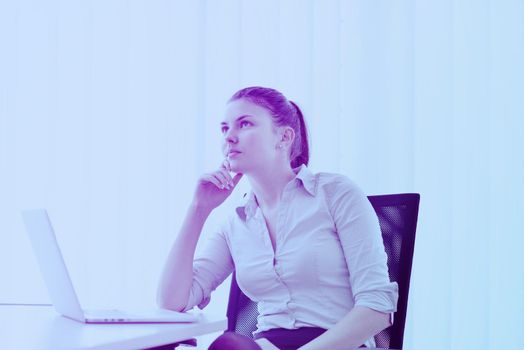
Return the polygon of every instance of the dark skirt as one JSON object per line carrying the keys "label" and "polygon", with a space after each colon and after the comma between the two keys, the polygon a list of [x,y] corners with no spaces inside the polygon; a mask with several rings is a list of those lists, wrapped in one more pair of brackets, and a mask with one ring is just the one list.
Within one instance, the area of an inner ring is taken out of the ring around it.
{"label": "dark skirt", "polygon": [[304,327],[292,330],[280,328],[273,329],[255,334],[254,339],[248,336],[229,331],[224,333],[220,336],[209,346],[208,350],[261,350],[260,346],[254,341],[258,339],[265,338],[281,350],[295,350],[308,343],[322,334],[326,331],[326,329],[315,327]]}
{"label": "dark skirt", "polygon": [[316,338],[325,332],[326,329],[315,327],[304,327],[290,330],[281,328],[273,329],[255,334],[254,339],[266,338],[268,340],[281,350],[295,350]]}
{"label": "dark skirt", "polygon": [[229,331],[224,333],[220,336],[209,346],[208,350],[261,350],[260,346],[254,341],[257,339],[265,338],[281,350],[295,350],[319,336],[326,331],[326,329],[313,327],[305,327],[291,330],[281,328],[273,329],[256,334],[254,339],[245,335],[239,334]]}

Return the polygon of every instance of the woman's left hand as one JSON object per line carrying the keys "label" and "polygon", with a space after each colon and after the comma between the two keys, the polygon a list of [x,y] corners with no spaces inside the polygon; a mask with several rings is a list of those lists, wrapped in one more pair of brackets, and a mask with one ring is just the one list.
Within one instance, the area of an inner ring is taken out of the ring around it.
{"label": "woman's left hand", "polygon": [[265,338],[261,338],[254,341],[260,346],[262,350],[279,350],[278,347],[277,347],[268,340]]}

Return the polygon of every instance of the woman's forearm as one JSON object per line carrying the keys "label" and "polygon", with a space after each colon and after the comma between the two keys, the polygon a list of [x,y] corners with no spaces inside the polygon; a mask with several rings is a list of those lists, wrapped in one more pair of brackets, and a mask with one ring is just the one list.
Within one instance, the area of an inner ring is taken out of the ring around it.
{"label": "woman's forearm", "polygon": [[174,242],[170,251],[162,273],[157,292],[157,303],[160,307],[176,311],[182,311],[187,303],[193,278],[193,262],[196,246],[204,224],[211,211],[203,208],[191,203],[182,226]]}
{"label": "woman's forearm", "polygon": [[369,338],[391,325],[390,318],[390,314],[379,312],[366,307],[356,306],[334,326],[321,335],[310,342],[299,348],[299,350],[309,350],[330,349],[334,350],[343,349],[353,349],[357,348],[361,345]]}

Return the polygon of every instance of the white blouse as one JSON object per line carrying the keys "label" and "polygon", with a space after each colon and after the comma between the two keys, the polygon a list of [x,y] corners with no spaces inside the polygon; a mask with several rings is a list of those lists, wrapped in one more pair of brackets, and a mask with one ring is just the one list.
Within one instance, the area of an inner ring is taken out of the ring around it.
{"label": "white blouse", "polygon": [[[339,321],[356,305],[363,306],[385,313],[395,313],[398,296],[398,284],[389,280],[386,255],[377,216],[367,197],[357,185],[344,175],[330,173],[312,174],[306,165],[294,169],[297,177],[285,186],[277,216],[275,235],[276,251],[274,251],[263,215],[252,191],[247,198],[245,205],[237,208],[223,225],[205,241],[193,264],[194,276],[189,298],[185,311],[197,305],[202,309],[209,303],[211,293],[236,269],[236,276],[239,287],[249,298],[258,303],[257,329],[253,334],[274,328],[295,329],[301,327],[320,327],[329,329]],[[374,347],[374,341],[371,337],[365,344]]]}

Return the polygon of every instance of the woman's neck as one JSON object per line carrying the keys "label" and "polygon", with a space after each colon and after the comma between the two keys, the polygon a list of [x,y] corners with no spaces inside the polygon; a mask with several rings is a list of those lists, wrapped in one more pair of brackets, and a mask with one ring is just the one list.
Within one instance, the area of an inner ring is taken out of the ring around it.
{"label": "woman's neck", "polygon": [[286,185],[296,177],[296,175],[290,166],[286,167],[279,166],[274,168],[266,168],[264,171],[257,174],[252,174],[248,175],[251,187],[256,197],[259,206],[264,209],[273,209],[277,207],[280,202],[283,190]]}

